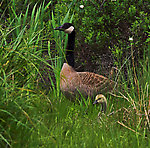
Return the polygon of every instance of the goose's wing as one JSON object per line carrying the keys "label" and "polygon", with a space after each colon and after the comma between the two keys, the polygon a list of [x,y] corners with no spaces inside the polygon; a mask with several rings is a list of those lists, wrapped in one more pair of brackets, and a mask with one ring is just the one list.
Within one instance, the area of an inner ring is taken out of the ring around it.
{"label": "goose's wing", "polygon": [[105,77],[104,76],[89,72],[78,72],[78,74],[80,78],[80,86],[81,84],[80,88],[85,89],[83,90],[87,91],[87,94],[89,91],[89,95],[91,95],[98,92],[99,93],[105,93],[111,91],[113,89],[114,83],[113,81]]}

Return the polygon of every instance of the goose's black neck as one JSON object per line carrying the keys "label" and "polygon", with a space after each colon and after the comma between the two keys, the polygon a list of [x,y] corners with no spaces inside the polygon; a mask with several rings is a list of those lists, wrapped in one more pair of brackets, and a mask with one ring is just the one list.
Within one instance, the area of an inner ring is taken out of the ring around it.
{"label": "goose's black neck", "polygon": [[74,67],[74,53],[75,39],[75,30],[70,34],[68,34],[68,43],[66,53],[66,60],[68,61],[66,61],[70,66]]}

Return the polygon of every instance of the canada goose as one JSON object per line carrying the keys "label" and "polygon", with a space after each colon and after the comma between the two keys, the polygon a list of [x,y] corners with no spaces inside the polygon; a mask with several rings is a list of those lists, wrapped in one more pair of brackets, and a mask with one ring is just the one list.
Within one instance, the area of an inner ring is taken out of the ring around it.
{"label": "canada goose", "polygon": [[77,72],[73,69],[74,67],[74,54],[75,36],[75,27],[70,23],[66,23],[61,26],[54,29],[56,30],[63,31],[68,34],[68,43],[66,51],[66,60],[67,60],[63,65],[60,74],[60,88],[61,90],[67,98],[74,99],[75,97],[73,96],[78,95],[80,96],[81,94],[85,97],[89,97],[88,96],[92,98],[96,95],[99,94],[109,92],[113,89],[114,83],[113,81],[101,75],[96,74],[91,72]]}
{"label": "canada goose", "polygon": [[105,114],[107,107],[107,100],[105,96],[101,94],[98,94],[95,98],[95,100],[93,104],[99,104],[99,102],[102,106],[101,112],[104,112]]}

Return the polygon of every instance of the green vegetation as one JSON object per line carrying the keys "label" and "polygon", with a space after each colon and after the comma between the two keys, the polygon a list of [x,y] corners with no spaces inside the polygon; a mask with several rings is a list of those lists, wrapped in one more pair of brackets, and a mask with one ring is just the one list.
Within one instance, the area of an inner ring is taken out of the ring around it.
{"label": "green vegetation", "polygon": [[[67,0],[61,1],[37,1],[33,0],[28,3],[28,1],[15,0],[7,1],[3,0],[0,4],[0,87],[0,147],[20,148],[25,147],[32,148],[39,147],[43,148],[50,147],[126,147],[149,147],[150,117],[150,43],[149,30],[150,26],[148,10],[149,10],[148,1],[131,1],[126,0],[122,1],[92,1],[79,1],[75,0],[71,1]],[[65,50],[67,39],[63,32],[54,32],[53,28],[65,22],[74,22],[77,31],[76,48],[76,62],[82,66],[82,68],[86,70],[86,62],[90,55],[90,61],[95,64],[96,60],[100,68],[95,67],[100,75],[101,73],[101,62],[97,56],[105,49],[111,51],[114,64],[118,70],[113,79],[123,87],[126,91],[119,94],[107,95],[108,107],[105,115],[100,113],[101,106],[94,106],[90,100],[84,100],[71,102],[62,95],[59,88],[59,75],[65,54]],[[132,36],[133,40],[129,41]]]}

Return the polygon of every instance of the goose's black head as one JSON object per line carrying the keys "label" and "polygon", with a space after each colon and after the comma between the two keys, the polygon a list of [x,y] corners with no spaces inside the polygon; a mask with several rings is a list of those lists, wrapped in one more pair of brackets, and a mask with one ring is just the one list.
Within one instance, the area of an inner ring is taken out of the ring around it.
{"label": "goose's black head", "polygon": [[64,23],[63,25],[55,28],[55,30],[63,31],[68,34],[71,34],[75,29],[73,25],[74,24],[68,23]]}

